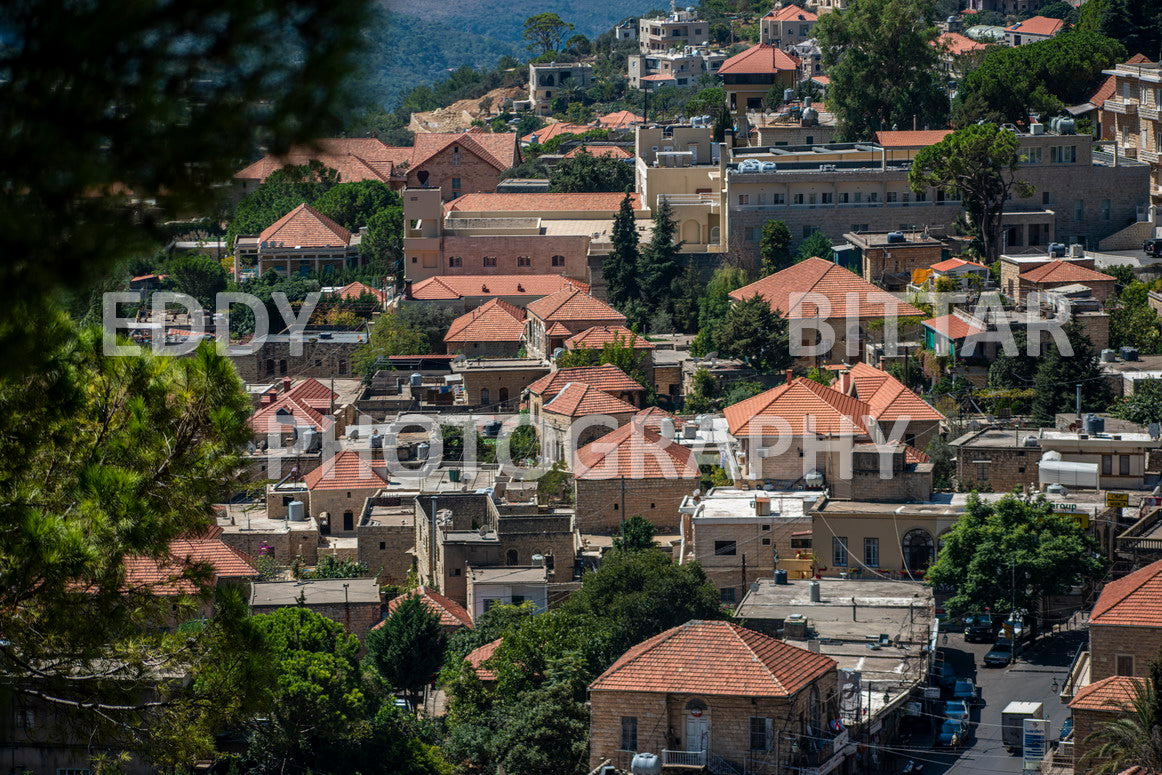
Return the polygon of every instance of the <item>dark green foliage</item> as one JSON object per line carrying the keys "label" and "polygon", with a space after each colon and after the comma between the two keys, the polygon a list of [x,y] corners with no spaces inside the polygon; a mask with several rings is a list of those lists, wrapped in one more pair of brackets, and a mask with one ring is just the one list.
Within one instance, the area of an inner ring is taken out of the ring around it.
{"label": "dark green foliage", "polygon": [[937,491],[951,491],[953,487],[953,479],[956,469],[955,450],[942,438],[936,436],[924,450],[929,457],[933,466],[933,489]]}
{"label": "dark green foliage", "polygon": [[432,681],[443,661],[446,637],[440,625],[438,615],[428,609],[417,594],[409,594],[388,616],[382,625],[367,634],[367,665],[377,672],[388,685],[411,696],[413,703],[417,702],[423,687]]}
{"label": "dark green foliage", "polygon": [[813,30],[822,50],[823,64],[831,80],[827,96],[828,107],[839,120],[839,138],[849,141],[870,140],[876,131],[893,128],[938,127],[944,124],[948,101],[941,76],[938,50],[933,44],[939,32],[935,24],[935,4],[930,0],[852,0],[844,13],[823,15]]}
{"label": "dark green foliage", "polygon": [[1072,516],[1053,513],[1050,503],[1041,496],[1029,502],[1011,494],[995,504],[986,504],[974,495],[944,540],[936,561],[928,570],[925,580],[933,585],[956,590],[946,603],[949,613],[959,615],[989,609],[1005,613],[1014,607],[1019,611],[1036,612],[1044,596],[1064,593],[1077,584],[1098,579],[1105,570],[1105,562],[1096,554],[1094,541]]}
{"label": "dark green foliage", "polygon": [[315,201],[338,183],[338,173],[315,160],[307,164],[296,166],[288,166],[274,172],[255,190],[242,199],[237,206],[226,235],[227,244],[232,248],[237,235],[256,235],[299,205]]}
{"label": "dark green foliage", "polygon": [[[375,273],[381,277],[390,273],[401,274],[403,253],[402,248],[403,222],[403,213],[402,206],[390,205],[372,214],[367,221],[367,231],[362,237],[360,244],[360,254],[366,265],[365,270],[369,273]],[[373,287],[379,287],[377,282]]]}
{"label": "dark green foliage", "polygon": [[338,183],[314,199],[313,206],[319,211],[352,232],[357,232],[361,226],[369,226],[371,218],[383,209],[391,207],[402,207],[402,198],[381,181],[361,181]]}
{"label": "dark green foliage", "polygon": [[994,123],[1025,122],[1031,111],[1048,117],[1066,106],[1078,104],[1087,100],[1103,76],[1101,71],[1126,58],[1126,48],[1119,42],[1095,33],[1074,29],[1047,40],[1015,47],[996,46],[990,49],[978,67],[969,72],[960,84],[952,121],[957,127],[966,127],[981,120]]}
{"label": "dark green foliage", "polygon": [[829,261],[833,258],[832,241],[821,231],[814,231],[800,243],[796,255],[796,261],[803,261],[812,257],[818,257]]}
{"label": "dark green foliage", "polygon": [[731,307],[730,293],[746,284],[747,280],[746,273],[739,267],[723,264],[716,269],[700,300],[698,334],[692,345],[693,354],[700,357],[716,350],[718,346],[718,331]]}
{"label": "dark green foliage", "polygon": [[1044,426],[1053,426],[1056,413],[1073,411],[1076,401],[1076,384],[1082,384],[1082,410],[1088,412],[1104,412],[1111,402],[1110,390],[1103,376],[1097,354],[1090,340],[1083,333],[1079,323],[1075,320],[1065,325],[1065,331],[1073,351],[1071,356],[1064,355],[1054,342],[1040,359],[1033,383],[1035,393],[1032,410],[1034,420]]}
{"label": "dark green foliage", "polygon": [[1127,346],[1137,348],[1143,354],[1155,354],[1162,351],[1162,333],[1158,316],[1149,303],[1150,286],[1140,281],[1134,280],[1117,289],[1117,300],[1109,306],[1110,346],[1116,348]]}
{"label": "dark green foliage", "polygon": [[626,551],[639,551],[650,548],[654,545],[653,539],[656,532],[654,525],[648,520],[640,516],[635,515],[625,520],[621,525],[617,535],[613,539],[613,544],[615,548]]}
{"label": "dark green foliage", "polygon": [[528,49],[532,52],[542,54],[558,51],[564,33],[573,29],[573,25],[562,20],[556,13],[548,12],[541,12],[526,19],[522,28],[522,38],[529,43]]}
{"label": "dark green foliage", "polygon": [[722,407],[730,406],[741,401],[759,394],[765,389],[761,383],[753,381],[741,381],[733,383],[722,397],[720,403]]}
{"label": "dark green foliage", "polygon": [[368,564],[348,559],[340,559],[331,554],[320,557],[313,571],[303,575],[307,578],[322,579],[341,579],[362,578],[370,576]]}
{"label": "dark green foliage", "polygon": [[639,242],[631,199],[628,193],[623,199],[613,223],[611,238],[612,248],[603,265],[603,274],[606,284],[609,301],[616,308],[621,308],[636,297],[637,281],[637,268],[639,260]]}
{"label": "dark green foliage", "polygon": [[1118,400],[1111,409],[1111,413],[1116,417],[1145,426],[1157,422],[1162,423],[1162,381],[1152,379],[1135,381],[1134,394]]}
{"label": "dark green foliage", "polygon": [[550,191],[567,193],[582,192],[624,192],[632,189],[634,185],[634,167],[619,158],[608,156],[594,156],[585,149],[575,156],[563,159],[554,168],[550,180]]}
{"label": "dark green foliage", "polygon": [[790,248],[792,240],[791,232],[784,221],[768,220],[763,227],[759,247],[762,264],[762,275],[768,275],[792,265],[792,256]]}
{"label": "dark green foliage", "polygon": [[752,298],[736,303],[731,307],[718,331],[718,350],[722,356],[738,358],[761,374],[775,374],[790,367],[793,362],[789,347],[789,325],[779,312],[772,310],[769,303],[756,293]]}
{"label": "dark green foliage", "polygon": [[659,312],[669,313],[671,309],[670,301],[673,297],[681,274],[682,259],[679,252],[683,243],[676,240],[677,226],[672,208],[663,197],[653,213],[653,230],[650,240],[641,251],[636,278],[640,289],[639,305],[635,308],[631,305],[630,312],[636,312],[633,319],[644,322]]}
{"label": "dark green foliage", "polygon": [[988,368],[988,387],[996,389],[1027,389],[1031,387],[1037,370],[1039,359],[1036,355],[1030,356],[1027,350],[1027,336],[1024,330],[1015,330],[1013,334],[1017,352],[1012,355],[1003,354],[1003,350]]}
{"label": "dark green foliage", "polygon": [[216,294],[227,289],[227,274],[219,261],[204,255],[178,256],[167,263],[165,270],[176,291],[195,297],[205,310],[215,309]]}
{"label": "dark green foliage", "polygon": [[355,370],[369,380],[377,370],[390,368],[386,358],[393,355],[413,355],[440,352],[443,348],[443,338],[456,314],[450,309],[426,305],[405,305],[395,313],[381,315],[370,328],[369,342],[354,353],[353,362]]}
{"label": "dark green foliage", "polygon": [[1101,34],[1121,42],[1130,56],[1140,53],[1145,55],[1153,61],[1157,61],[1162,47],[1162,3],[1157,0],[1105,0],[1100,14],[1099,29]]}

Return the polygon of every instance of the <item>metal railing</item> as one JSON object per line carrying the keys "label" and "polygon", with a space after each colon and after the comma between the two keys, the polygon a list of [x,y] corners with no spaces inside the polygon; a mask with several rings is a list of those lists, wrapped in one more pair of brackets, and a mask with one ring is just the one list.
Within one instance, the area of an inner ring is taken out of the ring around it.
{"label": "metal railing", "polygon": [[697,751],[685,751],[662,749],[662,762],[663,766],[676,766],[705,767],[707,763],[707,751],[703,750]]}

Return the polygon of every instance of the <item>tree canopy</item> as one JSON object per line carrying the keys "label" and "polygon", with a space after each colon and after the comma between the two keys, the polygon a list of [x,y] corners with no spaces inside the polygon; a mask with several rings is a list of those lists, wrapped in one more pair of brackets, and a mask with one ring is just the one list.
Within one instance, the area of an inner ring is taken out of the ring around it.
{"label": "tree canopy", "polygon": [[1135,381],[1133,394],[1120,399],[1111,407],[1111,414],[1115,417],[1146,426],[1152,423],[1162,423],[1162,380],[1152,379]]}
{"label": "tree canopy", "polygon": [[553,170],[550,180],[550,191],[564,193],[591,192],[624,192],[632,189],[634,185],[634,167],[622,159],[612,156],[595,156],[584,149],[572,157],[562,159]]}
{"label": "tree canopy", "polygon": [[543,12],[530,17],[522,25],[522,38],[529,42],[528,50],[541,54],[546,54],[558,50],[564,33],[574,29],[574,25],[563,21],[558,14],[551,12]]}
{"label": "tree canopy", "polygon": [[779,312],[771,309],[770,303],[757,294],[750,298],[733,304],[717,332],[719,353],[724,357],[737,357],[761,374],[776,374],[790,367],[794,360],[790,352],[788,323]]}
{"label": "tree canopy", "polygon": [[433,679],[443,661],[446,638],[437,615],[427,609],[418,595],[407,594],[380,626],[367,634],[368,664],[391,686],[410,695],[414,704],[418,700],[421,690]]}
{"label": "tree canopy", "polygon": [[792,236],[785,222],[776,220],[768,220],[763,227],[759,246],[762,274],[769,275],[793,265],[791,249]]}
{"label": "tree canopy", "polygon": [[1076,386],[1081,385],[1083,411],[1103,411],[1109,406],[1111,399],[1110,389],[1103,375],[1097,353],[1092,343],[1084,333],[1078,321],[1074,319],[1065,325],[1065,333],[1071,346],[1072,354],[1067,356],[1055,343],[1049,346],[1048,352],[1040,358],[1033,382],[1034,395],[1032,409],[1033,418],[1042,426],[1053,426],[1056,413],[1073,411],[1076,403]]}

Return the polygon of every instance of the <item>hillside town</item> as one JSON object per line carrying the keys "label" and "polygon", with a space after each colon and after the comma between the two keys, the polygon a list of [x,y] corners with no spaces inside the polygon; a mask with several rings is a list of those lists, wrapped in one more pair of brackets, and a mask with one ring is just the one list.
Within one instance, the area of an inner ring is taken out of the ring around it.
{"label": "hillside town", "polygon": [[608,29],[575,26],[564,9],[487,22],[518,27],[527,57],[502,56],[494,69],[465,66],[379,103],[372,3],[210,3],[204,8],[102,2],[1,10],[0,120],[6,125],[6,258],[0,268],[0,710],[0,766],[10,774],[717,775],[1162,774],[1162,0],[709,0],[627,16]]}

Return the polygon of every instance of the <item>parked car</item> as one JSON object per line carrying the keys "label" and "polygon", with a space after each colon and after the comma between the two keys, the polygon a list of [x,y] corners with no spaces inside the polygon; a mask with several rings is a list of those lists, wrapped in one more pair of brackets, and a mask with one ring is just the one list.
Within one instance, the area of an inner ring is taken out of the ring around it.
{"label": "parked car", "polygon": [[962,700],[950,700],[945,703],[943,708],[941,714],[945,719],[962,720],[967,720],[969,717],[969,709],[967,703]]}
{"label": "parked car", "polygon": [[955,682],[952,694],[952,699],[964,701],[968,706],[973,704],[978,700],[977,692],[977,688],[971,680],[960,679]]}
{"label": "parked car", "polygon": [[1008,665],[1013,661],[1015,653],[1013,643],[1007,639],[1002,638],[998,640],[986,654],[983,659],[985,666],[992,667],[1003,667]]}
{"label": "parked car", "polygon": [[934,683],[941,688],[950,690],[954,687],[956,680],[955,670],[948,662],[940,662],[935,665],[933,671]]}
{"label": "parked car", "polygon": [[967,642],[987,642],[993,640],[996,636],[996,627],[991,616],[984,614],[965,616],[965,624],[964,637]]}
{"label": "parked car", "polygon": [[1148,256],[1155,257],[1162,255],[1162,238],[1151,238],[1144,241],[1142,249]]}
{"label": "parked car", "polygon": [[946,719],[942,724],[941,728],[936,737],[936,744],[941,747],[954,748],[958,747],[966,743],[969,735],[969,723],[965,720]]}

